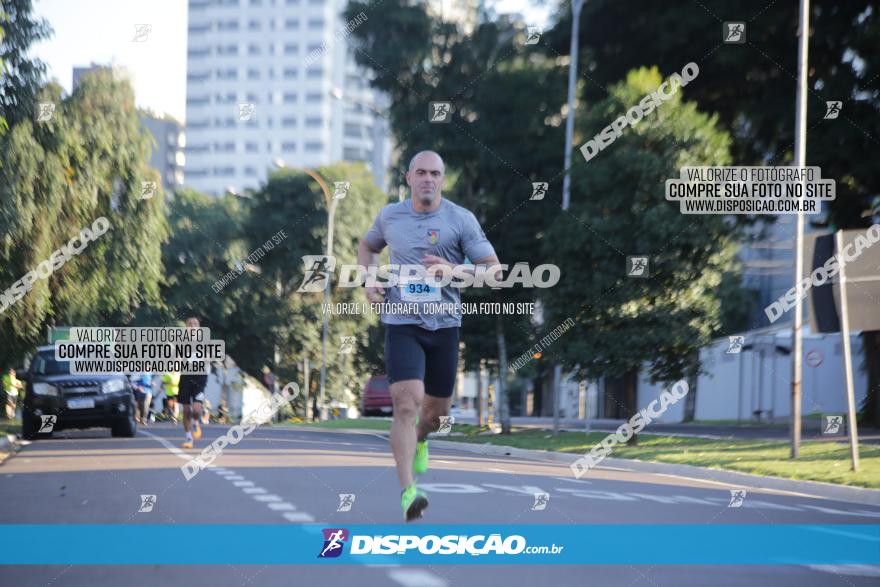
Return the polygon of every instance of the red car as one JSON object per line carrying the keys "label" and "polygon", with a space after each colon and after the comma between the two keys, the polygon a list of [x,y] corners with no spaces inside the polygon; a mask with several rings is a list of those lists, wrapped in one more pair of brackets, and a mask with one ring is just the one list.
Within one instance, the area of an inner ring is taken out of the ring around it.
{"label": "red car", "polygon": [[382,415],[391,415],[393,411],[393,407],[387,375],[375,375],[370,377],[363,389],[361,403],[361,412],[363,416]]}

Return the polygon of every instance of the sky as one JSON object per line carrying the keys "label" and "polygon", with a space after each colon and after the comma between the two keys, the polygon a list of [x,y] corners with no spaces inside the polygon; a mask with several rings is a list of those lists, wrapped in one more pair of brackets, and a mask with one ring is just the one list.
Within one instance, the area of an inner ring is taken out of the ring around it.
{"label": "sky", "polygon": [[[34,46],[31,53],[46,63],[48,77],[55,80],[70,93],[72,82],[72,71],[74,66],[87,66],[92,63],[121,65],[130,71],[138,106],[151,109],[159,114],[167,113],[185,122],[187,30],[187,0],[34,0],[34,13],[47,20],[55,31],[51,38]],[[556,3],[552,0],[488,0],[498,13],[520,12],[535,26],[545,26]],[[135,42],[137,24],[148,24],[151,28],[145,42]]]}

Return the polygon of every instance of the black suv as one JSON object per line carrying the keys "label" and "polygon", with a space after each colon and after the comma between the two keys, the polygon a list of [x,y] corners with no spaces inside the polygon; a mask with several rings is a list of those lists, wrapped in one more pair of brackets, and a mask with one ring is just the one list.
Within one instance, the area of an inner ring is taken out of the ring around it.
{"label": "black suv", "polygon": [[27,439],[47,437],[57,430],[73,428],[110,427],[113,436],[132,437],[136,435],[135,402],[132,388],[125,374],[108,374],[86,375],[70,374],[69,361],[56,361],[54,346],[38,347],[26,375],[26,385],[22,415],[22,436]]}

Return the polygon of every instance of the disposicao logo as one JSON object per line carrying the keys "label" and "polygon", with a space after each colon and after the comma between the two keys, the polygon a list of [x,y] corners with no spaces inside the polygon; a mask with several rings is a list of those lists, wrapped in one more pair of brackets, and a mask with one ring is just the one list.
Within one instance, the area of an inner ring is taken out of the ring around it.
{"label": "disposicao logo", "polygon": [[323,547],[317,558],[332,558],[339,557],[343,551],[344,544],[348,541],[349,531],[343,528],[322,529],[324,538]]}

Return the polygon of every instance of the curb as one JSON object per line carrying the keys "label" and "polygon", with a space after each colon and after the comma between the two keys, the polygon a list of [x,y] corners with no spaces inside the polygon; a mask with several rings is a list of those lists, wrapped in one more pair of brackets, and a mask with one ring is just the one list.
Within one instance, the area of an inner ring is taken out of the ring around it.
{"label": "curb", "polygon": [[[606,457],[602,462],[609,467],[644,473],[671,475],[753,488],[799,493],[806,497],[835,500],[865,505],[880,506],[880,490],[834,484],[824,482],[797,480],[716,469],[712,469],[690,465],[662,463]],[[505,456],[570,465],[580,458],[581,454],[516,448],[502,445],[467,443],[463,442],[438,440],[436,436],[431,436],[432,445],[446,450],[457,450],[489,456]],[[367,434],[388,437],[388,431],[359,429],[324,429],[304,427],[300,430],[313,430]],[[598,469],[608,469],[600,465]]]}

